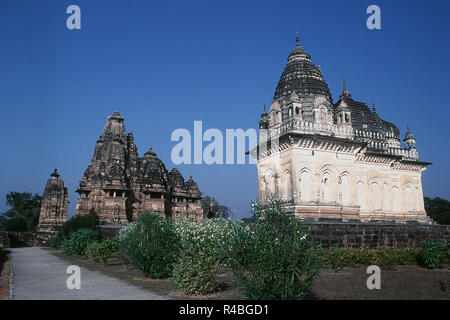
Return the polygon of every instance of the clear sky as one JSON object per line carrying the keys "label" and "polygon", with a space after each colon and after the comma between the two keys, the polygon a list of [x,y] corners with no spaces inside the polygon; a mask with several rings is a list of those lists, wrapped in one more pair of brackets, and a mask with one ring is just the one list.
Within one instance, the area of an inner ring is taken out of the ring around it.
{"label": "clear sky", "polygon": [[[47,179],[54,168],[58,168],[70,194],[69,216],[74,213],[77,196],[75,189],[91,159],[96,140],[100,136],[107,116],[117,109],[124,117],[127,130],[133,132],[141,156],[150,144],[169,169],[175,166],[169,156],[174,143],[170,141],[171,132],[177,128],[193,129],[193,120],[203,120],[203,128],[256,128],[264,104],[270,105],[276,85],[287,61],[287,56],[295,45],[295,31],[299,32],[301,45],[311,54],[313,62],[319,65],[334,97],[338,98],[344,77],[354,99],[370,104],[374,99],[380,117],[397,125],[404,136],[407,123],[416,138],[421,160],[434,163],[422,176],[425,196],[450,198],[449,141],[450,1],[323,1],[182,1],[18,0],[0,0],[0,108],[1,112],[0,141],[0,212],[5,209],[5,195],[12,190],[42,193]],[[249,201],[257,199],[256,165],[178,165],[185,178],[192,174],[205,194],[213,196],[236,212],[237,217],[249,216]],[[81,30],[68,30],[66,9],[71,3],[81,7]],[[368,30],[366,9],[371,3],[381,7],[381,30]]]}

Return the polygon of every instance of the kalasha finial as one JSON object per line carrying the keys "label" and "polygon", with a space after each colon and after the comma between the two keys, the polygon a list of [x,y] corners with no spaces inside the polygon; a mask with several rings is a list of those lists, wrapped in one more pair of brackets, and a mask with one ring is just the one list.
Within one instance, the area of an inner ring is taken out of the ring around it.
{"label": "kalasha finial", "polygon": [[264,112],[266,112],[266,104],[264,104]]}
{"label": "kalasha finial", "polygon": [[375,103],[373,99],[372,102],[372,110],[374,114],[376,112]]}
{"label": "kalasha finial", "polygon": [[51,176],[54,177],[58,178],[60,176],[57,171],[57,168],[55,168],[53,174],[52,172]]}
{"label": "kalasha finial", "polygon": [[299,35],[297,31],[296,34],[296,44],[299,45]]}

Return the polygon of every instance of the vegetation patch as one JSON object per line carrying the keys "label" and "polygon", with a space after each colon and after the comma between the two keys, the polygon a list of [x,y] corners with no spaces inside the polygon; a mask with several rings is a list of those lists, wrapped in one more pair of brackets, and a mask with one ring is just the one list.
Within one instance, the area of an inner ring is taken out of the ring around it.
{"label": "vegetation patch", "polygon": [[235,222],[232,226],[231,236],[227,245],[223,246],[223,256],[232,270],[238,285],[247,299],[263,299],[267,300],[290,299],[301,299],[308,295],[308,290],[314,277],[320,269],[320,262],[317,257],[319,249],[311,240],[309,230],[304,228],[299,220],[293,216],[286,213],[278,199],[272,199],[270,206],[264,207],[254,204],[254,212],[257,223],[246,225]]}
{"label": "vegetation patch", "polygon": [[98,242],[102,240],[102,235],[98,230],[86,229],[82,228],[73,233],[69,239],[64,240],[61,249],[64,254],[69,255],[86,255],[86,250],[90,244],[94,242]]}
{"label": "vegetation patch", "polygon": [[176,233],[172,219],[145,211],[140,214],[138,219],[135,223],[131,223],[120,231],[119,236],[120,245],[126,257],[131,263],[135,267],[142,271],[147,275],[154,278],[164,278],[171,277],[173,266],[177,259],[179,251],[179,238]]}

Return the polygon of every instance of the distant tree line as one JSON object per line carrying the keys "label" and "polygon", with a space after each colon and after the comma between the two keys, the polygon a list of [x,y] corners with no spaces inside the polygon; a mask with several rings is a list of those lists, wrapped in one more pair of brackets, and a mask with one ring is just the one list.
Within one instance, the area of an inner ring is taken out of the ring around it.
{"label": "distant tree line", "polygon": [[437,197],[433,199],[425,196],[424,201],[425,208],[427,215],[431,217],[436,223],[441,224],[450,224],[450,201]]}
{"label": "distant tree line", "polygon": [[209,219],[214,218],[229,218],[231,215],[231,210],[227,207],[223,205],[221,205],[213,198],[215,197],[206,196],[201,199],[201,201],[203,212],[204,217]]}
{"label": "distant tree line", "polygon": [[[33,195],[27,192],[11,192],[6,195],[6,205],[9,209],[0,215],[0,229],[11,231],[34,231],[38,223],[42,197],[36,193]],[[425,196],[424,201],[425,208],[427,215],[439,224],[450,224],[450,201],[437,197],[433,199]],[[231,210],[227,207],[218,203],[212,196],[204,196],[201,201],[203,212],[205,218],[229,218],[231,215]],[[255,222],[255,217],[241,218],[245,222]]]}
{"label": "distant tree line", "polygon": [[42,197],[36,193],[33,195],[27,192],[11,192],[6,195],[6,205],[9,209],[0,215],[0,227],[7,231],[34,231],[38,223]]}

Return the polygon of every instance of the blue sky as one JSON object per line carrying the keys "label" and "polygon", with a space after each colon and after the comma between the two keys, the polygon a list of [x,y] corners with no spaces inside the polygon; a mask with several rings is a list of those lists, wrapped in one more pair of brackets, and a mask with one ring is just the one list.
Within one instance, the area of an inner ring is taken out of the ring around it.
{"label": "blue sky", "polygon": [[[320,65],[334,98],[338,97],[345,77],[354,99],[370,104],[373,99],[381,117],[397,125],[404,136],[407,123],[417,139],[417,145],[421,159],[433,163],[423,175],[424,195],[450,198],[449,98],[450,44],[450,3],[446,1],[203,1],[97,1],[71,0],[43,1],[1,0],[0,5],[0,105],[2,124],[0,128],[0,211],[4,211],[5,195],[10,191],[42,192],[53,167],[58,168],[70,193],[69,215],[74,213],[77,196],[75,189],[91,159],[96,140],[101,133],[107,116],[117,109],[124,117],[127,130],[133,132],[141,156],[151,144],[170,171],[173,166],[169,155],[175,143],[170,141],[171,132],[177,128],[192,129],[194,120],[203,120],[203,128],[256,128],[264,104],[270,105],[276,85],[286,63],[286,59],[295,44],[295,32],[299,31],[301,44],[311,54],[313,62]],[[236,212],[237,217],[249,216],[249,202],[256,199],[256,165],[178,165],[185,178],[192,174],[205,194],[213,196]],[[67,30],[66,25],[66,7],[76,3],[81,9],[81,30]],[[368,30],[366,8],[373,3],[381,7],[381,30]]]}

